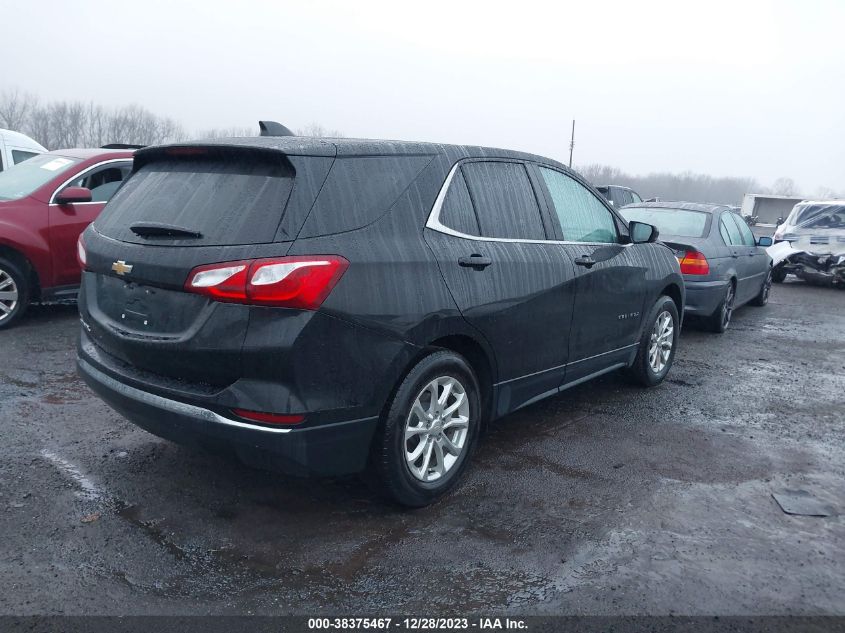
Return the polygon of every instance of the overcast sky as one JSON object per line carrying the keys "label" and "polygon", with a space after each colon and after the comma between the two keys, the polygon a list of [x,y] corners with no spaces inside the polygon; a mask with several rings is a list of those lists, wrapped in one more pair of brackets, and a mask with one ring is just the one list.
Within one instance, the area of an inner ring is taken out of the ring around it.
{"label": "overcast sky", "polygon": [[605,163],[636,174],[666,170],[755,177],[766,185],[779,176],[792,176],[808,196],[820,185],[845,191],[845,47],[842,42],[845,0],[778,2],[743,0],[696,2],[497,2],[254,2],[247,0],[158,1],[0,0],[0,21],[3,25],[0,89],[16,87],[52,99],[88,100],[114,106],[135,103],[180,121],[189,129],[255,125],[259,118],[274,119],[294,128],[316,122],[350,136],[467,143],[520,149],[567,161],[571,119],[576,119],[575,164]]}

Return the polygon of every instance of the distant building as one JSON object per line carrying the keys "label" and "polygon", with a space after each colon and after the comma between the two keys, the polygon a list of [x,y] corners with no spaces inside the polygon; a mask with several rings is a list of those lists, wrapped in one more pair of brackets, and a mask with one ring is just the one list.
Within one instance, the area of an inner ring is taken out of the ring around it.
{"label": "distant building", "polygon": [[777,224],[778,219],[785,219],[794,206],[805,199],[801,197],[787,196],[764,194],[745,194],[741,209],[741,216],[756,216],[758,224],[766,224],[773,225]]}

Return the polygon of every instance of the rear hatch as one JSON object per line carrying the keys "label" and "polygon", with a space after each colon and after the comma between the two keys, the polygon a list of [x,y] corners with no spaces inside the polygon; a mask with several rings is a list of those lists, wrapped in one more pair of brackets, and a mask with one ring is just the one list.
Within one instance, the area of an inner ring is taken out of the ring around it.
{"label": "rear hatch", "polygon": [[222,303],[182,290],[193,268],[212,263],[284,256],[301,228],[334,160],[334,146],[323,143],[302,155],[262,146],[184,145],[146,149],[136,153],[133,173],[83,236],[87,260],[80,298],[80,308],[88,336],[100,350],[138,370],[169,378],[204,383],[215,389],[233,383],[242,373],[241,351],[250,315],[249,305]]}

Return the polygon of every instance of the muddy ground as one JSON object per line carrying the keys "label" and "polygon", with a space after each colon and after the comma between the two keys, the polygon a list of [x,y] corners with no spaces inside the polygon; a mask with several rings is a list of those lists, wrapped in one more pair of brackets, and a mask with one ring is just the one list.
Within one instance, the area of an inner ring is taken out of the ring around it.
{"label": "muddy ground", "polygon": [[74,365],[77,322],[74,306],[35,307],[23,325],[0,334],[0,453],[0,614],[370,613],[447,614],[464,611],[587,614],[845,614],[845,516],[813,517],[785,515],[770,494],[784,488],[805,490],[841,514],[845,504],[845,293],[794,282],[775,287],[769,307],[740,309],[730,330],[721,337],[688,327],[668,382],[646,391],[613,374],[498,421],[481,446],[463,486],[440,503],[419,511],[401,511],[374,497],[357,479],[299,480],[266,473],[172,445],[136,428],[101,403],[76,376]]}

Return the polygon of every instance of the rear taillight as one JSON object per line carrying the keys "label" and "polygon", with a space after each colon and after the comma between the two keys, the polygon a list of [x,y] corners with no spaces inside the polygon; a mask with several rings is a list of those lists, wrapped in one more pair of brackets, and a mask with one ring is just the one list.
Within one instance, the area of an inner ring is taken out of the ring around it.
{"label": "rear taillight", "polygon": [[77,244],[77,260],[79,265],[82,270],[85,270],[87,266],[87,255],[82,234],[80,234]]}
{"label": "rear taillight", "polygon": [[704,275],[709,274],[709,264],[705,256],[701,252],[694,250],[687,250],[679,259],[680,267],[682,274],[697,275]]}
{"label": "rear taillight", "polygon": [[218,301],[315,310],[320,306],[348,268],[349,262],[343,257],[331,255],[327,256],[308,256],[286,257],[228,262],[200,266],[192,270],[184,287],[186,291],[208,296]]}

